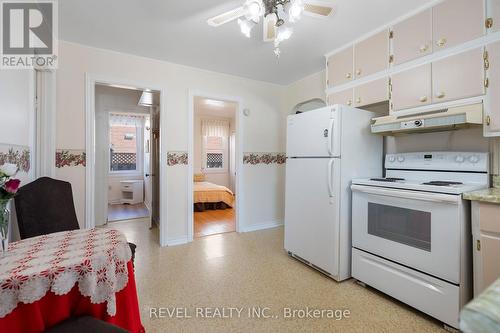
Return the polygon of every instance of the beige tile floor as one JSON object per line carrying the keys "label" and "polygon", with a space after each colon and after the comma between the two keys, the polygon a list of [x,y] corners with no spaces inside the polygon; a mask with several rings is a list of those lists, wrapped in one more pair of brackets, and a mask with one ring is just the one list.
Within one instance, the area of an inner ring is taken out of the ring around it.
{"label": "beige tile floor", "polygon": [[[142,220],[111,224],[107,227],[122,230],[129,240],[137,244],[136,276],[142,319],[147,332],[356,332],[444,332],[440,323],[370,288],[363,288],[351,280],[341,283],[337,283],[287,256],[283,249],[283,228],[241,234],[233,233],[211,236],[195,240],[192,244],[166,248],[159,248],[157,229],[150,231]],[[327,319],[283,319],[283,308],[303,309],[308,306],[317,309],[338,309],[350,311],[350,318],[341,320]],[[196,307],[244,307],[241,318],[225,319],[195,318]],[[150,308],[185,307],[193,319],[150,319]],[[248,318],[246,310],[252,307],[270,308],[270,314],[279,318],[263,319]]]}

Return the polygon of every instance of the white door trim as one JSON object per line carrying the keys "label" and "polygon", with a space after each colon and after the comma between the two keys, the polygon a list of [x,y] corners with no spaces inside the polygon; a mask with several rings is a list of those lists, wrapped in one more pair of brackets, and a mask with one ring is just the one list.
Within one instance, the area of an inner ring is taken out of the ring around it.
{"label": "white door trim", "polygon": [[[155,90],[160,92],[160,152],[163,153],[166,148],[166,130],[167,126],[166,107],[166,92],[163,87],[148,83],[126,79],[112,77],[86,73],[85,76],[85,99],[86,121],[86,169],[85,202],[85,228],[95,228],[95,207],[94,203],[95,183],[95,85],[97,84]],[[167,228],[168,224],[167,219],[167,170],[166,159],[160,158],[159,180],[160,184],[160,246],[167,246],[168,232]]]}
{"label": "white door trim", "polygon": [[193,199],[193,183],[194,161],[193,157],[194,151],[194,97],[203,97],[211,99],[233,102],[238,104],[235,116],[236,124],[236,172],[235,187],[236,201],[235,205],[236,211],[236,232],[241,232],[244,228],[244,221],[242,217],[243,205],[243,192],[242,188],[243,170],[243,117],[243,99],[239,97],[220,95],[202,91],[189,89],[188,102],[189,107],[188,112],[188,172],[187,197],[188,203],[187,207],[188,225],[187,233],[188,237],[188,242],[192,242],[194,237],[194,222]]}

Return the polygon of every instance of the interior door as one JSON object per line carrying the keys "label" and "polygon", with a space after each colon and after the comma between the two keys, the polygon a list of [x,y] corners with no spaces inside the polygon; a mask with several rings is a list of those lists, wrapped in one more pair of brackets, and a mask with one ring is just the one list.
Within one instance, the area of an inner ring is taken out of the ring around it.
{"label": "interior door", "polygon": [[340,114],[336,108],[331,107],[321,109],[307,112],[300,114],[289,116],[287,120],[288,124],[287,133],[287,157],[327,157],[340,156],[340,131]]}
{"label": "interior door", "polygon": [[229,149],[230,149],[229,155],[230,161],[230,166],[229,170],[230,174],[230,187],[234,194],[235,192],[235,188],[236,188],[235,184],[236,172],[236,136],[234,132],[232,132],[230,137],[229,144],[230,145]]}
{"label": "interior door", "polygon": [[285,226],[285,249],[336,277],[338,273],[338,197],[336,193],[338,186],[335,181],[340,166],[336,158],[295,158],[287,160],[286,171]]}
{"label": "interior door", "polygon": [[144,184],[144,202],[149,211],[150,219],[150,228],[152,225],[152,188],[151,165],[154,161],[152,160],[151,147],[151,141],[152,137],[151,132],[151,116],[146,117],[144,128],[144,154],[143,158]]}
{"label": "interior door", "polygon": [[151,116],[152,135],[151,138],[151,162],[150,166],[152,187],[152,202],[151,209],[152,207],[151,217],[152,223],[159,225],[160,219],[160,179],[159,175],[160,169],[160,124],[160,114],[158,110],[158,107],[154,107],[154,110]]}

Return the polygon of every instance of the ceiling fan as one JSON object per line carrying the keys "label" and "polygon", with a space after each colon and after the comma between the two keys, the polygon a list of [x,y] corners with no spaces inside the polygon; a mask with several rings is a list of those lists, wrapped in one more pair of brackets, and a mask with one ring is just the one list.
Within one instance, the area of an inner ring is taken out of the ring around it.
{"label": "ceiling fan", "polygon": [[276,56],[280,56],[279,44],[283,41],[291,37],[293,30],[289,25],[295,23],[301,18],[302,14],[318,17],[327,17],[333,14],[333,5],[327,2],[314,0],[246,0],[242,6],[208,19],[207,23],[212,26],[217,27],[235,20],[238,20],[241,32],[247,37],[251,37],[251,29],[263,19],[263,40],[266,42],[274,42]]}

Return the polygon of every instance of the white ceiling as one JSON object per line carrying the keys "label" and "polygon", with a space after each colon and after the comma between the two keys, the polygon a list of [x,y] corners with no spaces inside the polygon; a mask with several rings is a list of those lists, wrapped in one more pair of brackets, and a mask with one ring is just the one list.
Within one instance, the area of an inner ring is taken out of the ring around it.
{"label": "white ceiling", "polygon": [[222,101],[220,106],[213,106],[206,103],[207,98],[195,96],[194,99],[194,111],[198,116],[207,117],[225,118],[230,119],[234,118],[237,107],[237,103],[232,102]]}
{"label": "white ceiling", "polygon": [[198,0],[194,1],[172,0],[63,0],[59,2],[60,29],[59,33],[62,40],[153,58],[215,71],[280,84],[288,84],[324,68],[324,54],[345,44],[433,0],[326,0],[336,5],[336,14],[326,20],[304,16],[294,27],[295,32],[291,39],[282,44],[282,56],[278,61],[273,54],[273,44],[262,42],[262,27],[258,24],[250,39],[243,37],[235,21],[217,28],[208,26],[206,20],[229,9],[233,9],[242,4],[245,0]]}

